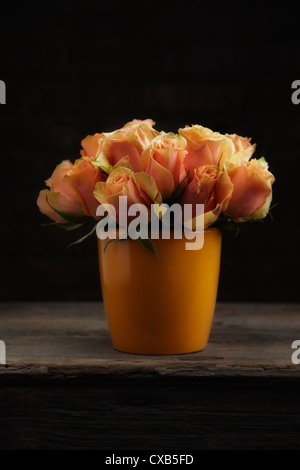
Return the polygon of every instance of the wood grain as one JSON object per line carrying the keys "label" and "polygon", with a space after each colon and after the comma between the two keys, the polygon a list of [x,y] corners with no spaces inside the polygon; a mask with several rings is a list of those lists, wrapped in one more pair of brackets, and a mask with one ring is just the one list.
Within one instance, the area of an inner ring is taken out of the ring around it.
{"label": "wood grain", "polygon": [[298,304],[217,304],[210,340],[206,350],[191,354],[167,356],[147,356],[124,354],[113,349],[107,327],[103,304],[95,302],[83,302],[65,303],[9,303],[1,304],[0,323],[0,339],[5,341],[7,348],[7,367],[0,366],[0,373],[2,377],[29,375],[39,377],[49,376],[54,377],[66,376],[70,377],[106,375],[124,375],[128,377],[145,376],[287,376],[299,376],[300,367],[291,363],[291,344],[296,339],[300,339],[300,309]]}
{"label": "wood grain", "polygon": [[239,449],[298,449],[300,440],[299,385],[282,382],[277,379],[245,378],[198,378],[180,380],[166,377],[157,379],[108,379],[100,385],[76,385],[67,382],[63,385],[48,384],[43,386],[11,386],[0,390],[0,449],[58,449],[145,450],[149,449],[160,450],[171,449],[176,453],[186,450]]}
{"label": "wood grain", "polygon": [[205,351],[181,356],[138,356],[121,353],[112,348],[101,303],[79,303],[19,303],[1,304],[0,323],[0,336],[7,344],[7,365],[0,366],[0,449],[98,449],[107,451],[172,450],[176,453],[180,451],[256,449],[299,449],[300,438],[299,375],[300,367],[291,363],[291,344],[294,339],[300,339],[299,305],[245,304],[221,304],[217,306],[210,342]]}

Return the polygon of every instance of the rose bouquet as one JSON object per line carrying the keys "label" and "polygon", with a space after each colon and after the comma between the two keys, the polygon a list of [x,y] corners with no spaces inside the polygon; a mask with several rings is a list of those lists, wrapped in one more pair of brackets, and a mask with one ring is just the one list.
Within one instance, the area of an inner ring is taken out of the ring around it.
{"label": "rose bouquet", "polygon": [[[249,139],[233,134],[221,134],[199,125],[187,126],[178,130],[178,134],[157,131],[151,119],[131,121],[116,131],[87,136],[82,142],[81,156],[73,163],[67,160],[58,165],[46,183],[48,187],[40,192],[37,203],[41,211],[52,219],[52,223],[68,230],[75,229],[84,225],[92,225],[86,234],[74,243],[78,243],[97,230],[99,263],[102,295],[110,333],[114,347],[119,351],[142,354],[178,354],[198,351],[206,348],[211,328],[217,294],[221,248],[221,226],[236,228],[265,217],[269,213],[274,179],[264,158],[257,159],[251,158],[256,146]],[[178,224],[169,218],[169,232],[165,235],[164,213],[160,214],[161,208],[184,212],[188,206],[188,217],[180,220]],[[185,230],[186,223],[201,240],[195,249],[183,241],[182,233],[184,229],[185,238],[191,240]],[[144,221],[132,237],[130,230],[132,224],[138,227],[137,218],[130,220],[137,211],[144,214]],[[107,236],[111,217],[114,222],[113,236]],[[156,215],[157,232],[152,234],[153,211]],[[99,236],[99,226],[107,224],[108,231]],[[146,233],[142,233],[142,227],[147,227]],[[178,226],[181,232],[177,237]]]}
{"label": "rose bouquet", "polygon": [[[178,130],[178,134],[155,130],[152,119],[128,121],[122,128],[108,133],[104,132],[86,136],[82,142],[81,157],[73,162],[66,160],[59,164],[46,182],[48,189],[41,190],[37,201],[40,211],[54,221],[53,223],[68,230],[76,229],[85,224],[91,226],[91,230],[76,242],[81,241],[96,230],[96,225],[100,218],[97,214],[97,206],[110,204],[115,207],[117,220],[120,216],[118,203],[121,196],[127,196],[127,205],[142,204],[150,211],[151,204],[159,204],[163,202],[195,205],[204,204],[204,228],[211,226],[239,227],[246,223],[264,218],[269,212],[272,195],[272,185],[275,177],[269,171],[265,158],[252,158],[256,145],[251,143],[251,139],[233,134],[221,134],[199,125],[187,126]],[[152,241],[144,245],[153,251]]]}

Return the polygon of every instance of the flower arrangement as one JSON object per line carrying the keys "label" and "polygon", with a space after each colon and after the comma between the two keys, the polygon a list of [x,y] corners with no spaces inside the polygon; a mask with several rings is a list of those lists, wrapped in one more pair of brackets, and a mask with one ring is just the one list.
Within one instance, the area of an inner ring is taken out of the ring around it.
{"label": "flower arrangement", "polygon": [[89,135],[83,139],[79,158],[73,164],[69,159],[60,163],[46,182],[48,188],[40,191],[37,202],[40,211],[51,219],[57,225],[68,230],[75,229],[85,224],[91,226],[91,231],[75,243],[81,241],[96,230],[96,225],[99,219],[96,213],[99,204],[109,204],[114,205],[118,219],[118,204],[120,196],[127,196],[128,206],[137,203],[143,204],[149,211],[151,204],[166,202],[197,205],[204,204],[204,228],[211,226],[239,227],[246,223],[262,219],[268,214],[272,197],[272,185],[275,179],[268,169],[268,164],[264,158],[252,158],[256,145],[251,143],[251,139],[233,134],[221,134],[197,124],[178,129],[178,134],[156,130],[152,119],[128,121],[122,128],[109,133],[105,132]]}

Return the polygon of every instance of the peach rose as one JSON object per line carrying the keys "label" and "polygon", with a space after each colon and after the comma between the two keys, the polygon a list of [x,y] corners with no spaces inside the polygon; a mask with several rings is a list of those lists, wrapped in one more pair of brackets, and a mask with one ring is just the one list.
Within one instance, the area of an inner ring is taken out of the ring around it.
{"label": "peach rose", "polygon": [[204,165],[218,165],[220,169],[222,169],[226,160],[235,153],[235,149],[233,141],[228,137],[219,133],[199,125],[194,125],[190,127],[187,126],[178,130],[179,134],[186,139],[187,143],[186,149],[187,153],[184,162],[185,169],[189,172],[189,182],[193,179],[194,175],[193,170]]}
{"label": "peach rose", "polygon": [[91,159],[87,157],[83,157],[76,161],[72,169],[66,174],[64,178],[72,191],[80,202],[85,215],[96,218],[96,210],[99,204],[93,195],[93,191],[97,182],[105,181],[106,177],[100,168],[96,168],[92,163]]}
{"label": "peach rose", "polygon": [[50,206],[48,202],[56,209],[76,217],[82,217],[84,214],[80,203],[78,199],[74,194],[68,184],[65,178],[66,174],[73,170],[74,166],[68,159],[59,164],[55,169],[50,178],[46,181],[46,185],[51,189],[45,189],[40,192],[37,200],[37,204],[41,212],[56,222],[63,223],[67,221],[57,214]]}
{"label": "peach rose", "polygon": [[120,196],[127,196],[127,204],[129,208],[133,204],[142,204],[150,208],[151,204],[155,202],[161,202],[161,197],[154,179],[149,175],[143,172],[134,173],[130,168],[122,167],[116,167],[110,174],[105,182],[98,182],[95,187],[94,191],[94,195],[100,204],[109,204],[113,205],[116,211],[117,219],[119,216],[119,200]]}
{"label": "peach rose", "polygon": [[148,119],[142,120],[135,119],[133,120],[128,122],[122,127],[124,128],[133,127],[137,125],[143,124],[147,124],[149,127],[153,127],[155,124],[155,123],[152,119]]}
{"label": "peach rose", "polygon": [[251,144],[251,138],[238,136],[237,134],[225,134],[226,136],[227,137],[231,139],[234,145],[235,151],[235,153],[230,157],[230,161],[234,163],[239,163],[245,161],[249,161],[255,150],[256,146],[256,144]]}
{"label": "peach rose", "polygon": [[97,161],[103,168],[113,166],[126,156],[128,157],[130,165],[134,171],[140,171],[140,160],[142,153],[144,150],[158,133],[151,125],[155,123],[151,120],[148,119],[143,121],[135,120],[128,123],[122,128],[110,133],[103,133],[100,142],[101,148],[98,156]]}
{"label": "peach rose", "polygon": [[226,170],[233,186],[232,196],[224,208],[223,213],[227,216],[235,218],[252,218],[259,219],[265,217],[268,213],[272,197],[272,185],[275,180],[274,176],[268,170],[268,165],[264,158],[257,160],[255,159],[239,164],[228,162]]}
{"label": "peach rose", "polygon": [[[184,164],[184,160],[186,153],[186,140],[182,137],[176,134],[170,133],[164,133],[154,138],[148,147],[143,152],[140,162],[140,166],[141,170],[145,171],[153,177],[161,194],[169,197],[176,188],[185,178],[187,173]],[[185,180],[181,189],[183,190],[187,183]]]}
{"label": "peach rose", "polygon": [[81,142],[82,149],[80,152],[81,156],[84,157],[96,158],[98,154],[99,150],[99,141],[103,134],[97,133],[93,134],[95,135],[89,135],[84,138]]}
{"label": "peach rose", "polygon": [[192,180],[187,186],[180,199],[180,204],[191,204],[194,206],[193,217],[196,217],[196,204],[204,204],[204,222],[205,228],[207,227],[217,220],[223,206],[231,196],[233,190],[233,186],[226,172],[219,169],[218,165],[205,165],[194,170],[194,175]]}

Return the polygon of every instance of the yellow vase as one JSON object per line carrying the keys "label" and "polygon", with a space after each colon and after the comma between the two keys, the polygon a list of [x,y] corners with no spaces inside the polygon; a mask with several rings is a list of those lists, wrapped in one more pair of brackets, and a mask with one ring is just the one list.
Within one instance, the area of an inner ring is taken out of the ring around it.
{"label": "yellow vase", "polygon": [[129,239],[110,243],[104,254],[104,248],[107,242],[98,239],[99,264],[103,299],[109,330],[114,348],[123,352],[139,354],[178,354],[195,352],[205,348],[209,338],[215,306],[218,286],[221,248],[221,232],[216,228],[210,228],[205,231],[203,248],[196,251],[185,249],[186,239],[160,239],[154,241],[159,258],[139,244],[139,241]]}

